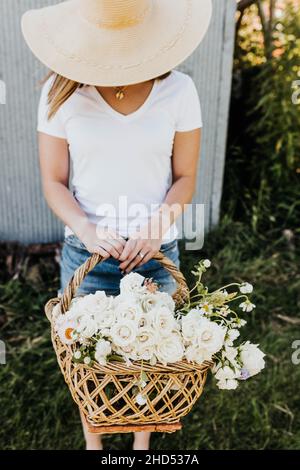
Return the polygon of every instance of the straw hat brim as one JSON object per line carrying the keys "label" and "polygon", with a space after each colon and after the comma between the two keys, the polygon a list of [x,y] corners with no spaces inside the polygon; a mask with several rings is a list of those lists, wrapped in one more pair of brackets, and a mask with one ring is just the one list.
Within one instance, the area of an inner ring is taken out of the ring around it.
{"label": "straw hat brim", "polygon": [[205,36],[210,22],[212,11],[212,0],[153,0],[151,11],[141,23],[133,26],[118,28],[102,28],[90,23],[78,13],[78,0],[69,0],[58,4],[39,9],[27,11],[22,18],[22,30],[25,40],[35,56],[45,65],[56,73],[75,81],[89,85],[108,86],[128,85],[145,81],[163,74],[180,64],[195,50]]}

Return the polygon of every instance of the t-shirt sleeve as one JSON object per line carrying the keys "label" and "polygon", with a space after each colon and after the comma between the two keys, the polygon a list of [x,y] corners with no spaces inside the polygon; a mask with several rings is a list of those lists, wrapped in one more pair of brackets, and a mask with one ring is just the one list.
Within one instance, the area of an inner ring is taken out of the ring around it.
{"label": "t-shirt sleeve", "polygon": [[192,78],[188,77],[186,85],[178,104],[179,104],[177,114],[176,126],[175,129],[179,132],[190,131],[198,128],[202,128],[203,124],[202,119],[202,115],[201,106],[200,102],[199,95],[194,82]]}
{"label": "t-shirt sleeve", "polygon": [[55,137],[64,138],[65,140],[66,136],[62,116],[62,109],[60,108],[53,117],[49,121],[48,116],[49,109],[48,98],[48,94],[52,84],[52,77],[50,77],[44,84],[41,91],[39,103],[38,108],[38,115],[37,130]]}

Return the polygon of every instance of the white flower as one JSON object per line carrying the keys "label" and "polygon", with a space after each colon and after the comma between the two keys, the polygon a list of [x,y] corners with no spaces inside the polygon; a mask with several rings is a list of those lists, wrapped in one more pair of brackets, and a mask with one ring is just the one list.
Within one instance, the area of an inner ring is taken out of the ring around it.
{"label": "white flower", "polygon": [[141,328],[148,328],[152,327],[152,319],[151,315],[146,313],[142,313],[139,317],[138,322],[138,327]]}
{"label": "white flower", "polygon": [[158,332],[157,332],[152,328],[142,327],[144,328],[139,328],[139,329],[137,333],[136,340],[138,344],[138,347],[142,347],[142,348],[150,346],[152,346],[158,342],[159,338]]}
{"label": "white flower", "polygon": [[218,380],[217,385],[219,389],[230,390],[236,389],[238,386],[238,381],[235,379],[228,379],[223,381],[219,381]]}
{"label": "white flower", "polygon": [[200,314],[206,315],[211,314],[213,310],[213,306],[208,303],[209,302],[205,302],[201,304],[200,303],[199,310]]}
{"label": "white flower", "polygon": [[234,341],[240,336],[240,332],[236,329],[229,329],[227,330],[226,339],[226,343],[228,346],[232,346]]}
{"label": "white flower", "polygon": [[115,323],[112,327],[110,332],[113,343],[118,346],[122,347],[126,346],[135,341],[136,337],[138,331],[136,322],[129,320],[122,319]]}
{"label": "white flower", "polygon": [[247,300],[243,302],[238,306],[245,312],[251,312],[255,307],[256,309],[256,305],[251,303],[250,300]]}
{"label": "white flower", "polygon": [[139,306],[134,302],[130,300],[128,302],[126,298],[122,301],[120,301],[115,309],[115,314],[117,321],[122,320],[129,320],[137,322],[141,314],[141,312]]}
{"label": "white flower", "polygon": [[181,325],[183,338],[187,341],[192,341],[195,337],[197,333],[197,330],[200,325],[201,314],[199,310],[199,309],[194,308],[189,311],[187,315],[183,316],[181,319]]}
{"label": "white flower", "polygon": [[182,343],[182,339],[180,334],[174,332],[165,337],[161,337],[159,343],[155,347],[155,354],[157,358],[161,363],[165,365],[168,363],[173,363],[181,360],[183,356],[184,352],[184,348]]}
{"label": "white flower", "polygon": [[203,266],[206,268],[209,268],[211,265],[211,261],[209,259],[205,259],[203,262]]}
{"label": "white flower", "polygon": [[240,370],[240,366],[237,361],[238,352],[238,348],[233,347],[229,346],[226,345],[223,351],[222,352],[222,357],[223,361],[228,361],[235,369],[239,371]]}
{"label": "white flower", "polygon": [[74,357],[77,361],[78,360],[81,358],[82,354],[80,350],[78,350],[74,352]]}
{"label": "white flower", "polygon": [[95,358],[99,364],[105,365],[107,356],[111,353],[111,344],[110,342],[103,339],[101,339],[97,342],[95,350]]}
{"label": "white flower", "polygon": [[76,323],[74,320],[70,319],[65,315],[61,315],[57,324],[56,322],[57,332],[63,344],[73,344],[75,341],[73,334],[74,331],[76,327]]}
{"label": "white flower", "polygon": [[91,362],[91,358],[88,356],[87,355],[84,359],[84,364],[89,365]]}
{"label": "white flower", "polygon": [[208,352],[207,350],[202,348],[197,345],[190,345],[186,348],[185,353],[185,355],[186,359],[190,362],[196,362],[197,364],[201,364],[205,361],[210,361],[212,358],[212,353]]}
{"label": "white flower", "polygon": [[90,338],[98,331],[98,327],[97,322],[93,317],[88,314],[82,316],[79,320],[77,328],[78,333],[85,338]]}
{"label": "white flower", "polygon": [[172,330],[179,329],[179,325],[176,321],[172,313],[167,307],[162,306],[149,312],[151,315],[153,328],[161,335],[170,335]]}
{"label": "white flower", "polygon": [[236,381],[237,376],[237,372],[230,367],[228,366],[223,366],[225,367],[220,367],[215,374],[215,376],[218,382],[217,383],[218,388],[223,389],[233,389],[237,388],[238,384],[237,379]]}
{"label": "white flower", "polygon": [[143,395],[140,393],[138,394],[137,394],[135,399],[137,404],[141,406],[145,405],[147,402],[147,398]]}
{"label": "white flower", "polygon": [[144,345],[146,346],[141,346],[137,347],[136,352],[136,359],[139,360],[149,360],[149,362],[155,353],[155,346],[153,345]]}
{"label": "white flower", "polygon": [[140,299],[140,304],[143,311],[143,312],[147,313],[148,312],[157,304],[156,294],[154,293],[147,292],[141,296]]}
{"label": "white flower", "polygon": [[95,321],[97,325],[98,329],[102,331],[102,334],[104,334],[103,331],[110,328],[114,323],[116,318],[116,312],[112,309],[106,309],[99,312],[95,312],[94,317]]}
{"label": "white flower", "polygon": [[248,341],[246,343],[240,346],[240,358],[243,364],[243,368],[246,369],[249,374],[249,376],[253,376],[257,374],[265,367],[265,363],[264,359],[265,355],[258,347],[258,345],[254,345]]}
{"label": "white flower", "polygon": [[247,282],[241,284],[239,289],[242,294],[249,294],[253,292],[253,285]]}
{"label": "white flower", "polygon": [[146,292],[146,287],[142,286],[144,279],[146,278],[138,273],[133,272],[129,274],[124,276],[121,280],[120,285],[120,291],[121,295],[129,294],[133,293],[136,294]]}
{"label": "white flower", "polygon": [[224,344],[225,335],[226,333],[226,329],[216,323],[211,321],[205,317],[201,317],[198,328],[196,332],[196,337],[197,345],[202,348],[208,351],[209,353],[214,354],[220,350]]}
{"label": "white flower", "polygon": [[162,292],[158,291],[154,294],[155,306],[160,307],[165,307],[172,312],[176,311],[175,310],[175,302],[171,295],[165,292]]}

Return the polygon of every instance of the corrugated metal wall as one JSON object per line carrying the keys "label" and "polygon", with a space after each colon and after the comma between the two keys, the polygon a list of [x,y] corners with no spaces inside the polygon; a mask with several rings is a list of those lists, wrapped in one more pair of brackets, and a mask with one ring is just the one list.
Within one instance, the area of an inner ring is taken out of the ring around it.
{"label": "corrugated metal wall", "polygon": [[[6,105],[0,103],[0,240],[16,240],[26,243],[59,241],[63,234],[63,226],[49,210],[42,196],[39,172],[36,138],[36,111],[40,91],[38,81],[44,76],[45,70],[32,55],[22,39],[20,28],[20,16],[28,9],[58,3],[52,0],[0,0],[0,79],[6,83]],[[205,221],[207,229],[218,221],[222,184],[231,78],[232,57],[234,36],[234,15],[237,0],[214,0],[214,14],[209,33],[196,53],[179,68],[192,75],[197,85],[201,99],[204,122],[202,151],[199,172],[198,185],[194,201],[205,204]]]}

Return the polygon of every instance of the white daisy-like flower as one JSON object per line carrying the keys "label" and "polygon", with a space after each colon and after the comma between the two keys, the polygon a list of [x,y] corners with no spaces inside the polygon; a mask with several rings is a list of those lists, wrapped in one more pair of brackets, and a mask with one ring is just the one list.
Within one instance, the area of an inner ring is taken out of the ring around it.
{"label": "white daisy-like flower", "polygon": [[209,259],[205,259],[203,262],[203,266],[206,268],[209,268],[211,265],[211,261]]}
{"label": "white daisy-like flower", "polygon": [[81,358],[82,354],[80,350],[78,350],[74,352],[74,357],[77,361],[78,360]]}
{"label": "white daisy-like flower", "polygon": [[[57,332],[63,344],[73,344],[75,341],[72,334],[76,327],[77,326],[75,321],[67,318],[63,319],[59,319],[61,320],[57,326]],[[66,315],[62,315],[63,318]]]}
{"label": "white daisy-like flower", "polygon": [[247,282],[241,284],[239,289],[242,294],[249,294],[253,292],[253,285]]}
{"label": "white daisy-like flower", "polygon": [[256,305],[250,302],[252,301],[248,300],[245,300],[247,301],[242,302],[239,306],[243,311],[249,313],[247,312],[251,312],[255,307],[256,309]]}
{"label": "white daisy-like flower", "polygon": [[213,311],[213,306],[207,302],[205,302],[199,305],[199,312],[204,315],[208,315],[212,313]]}

